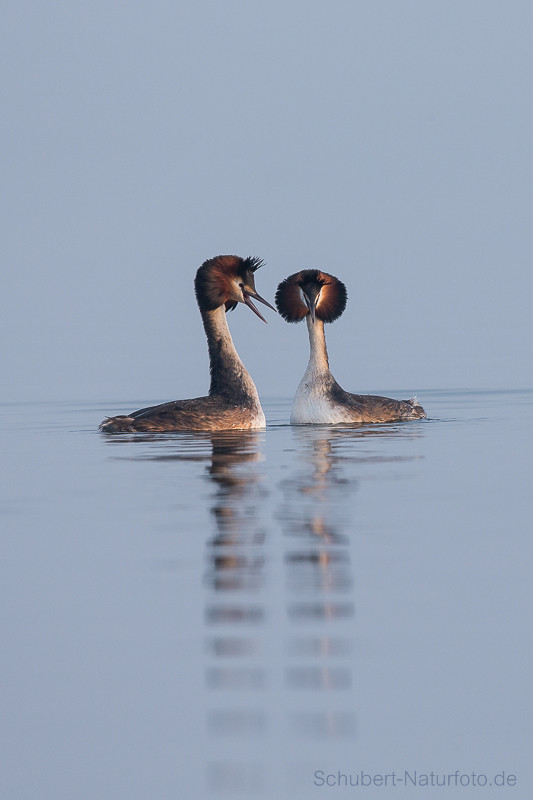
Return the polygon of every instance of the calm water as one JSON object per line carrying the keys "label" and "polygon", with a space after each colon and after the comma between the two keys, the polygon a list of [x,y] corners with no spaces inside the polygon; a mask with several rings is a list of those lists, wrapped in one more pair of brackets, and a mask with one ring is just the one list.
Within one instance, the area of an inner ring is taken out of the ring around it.
{"label": "calm water", "polygon": [[[424,392],[419,395],[431,419],[419,422],[357,428],[289,427],[289,401],[264,402],[269,427],[260,433],[103,436],[94,429],[103,416],[150,404],[155,398],[101,405],[46,404],[4,405],[2,417],[2,700],[2,798],[159,800],[230,797],[300,798],[357,796],[381,798],[525,798],[533,796],[533,725],[531,608],[533,392],[511,392]],[[447,787],[423,786],[447,779]]]}

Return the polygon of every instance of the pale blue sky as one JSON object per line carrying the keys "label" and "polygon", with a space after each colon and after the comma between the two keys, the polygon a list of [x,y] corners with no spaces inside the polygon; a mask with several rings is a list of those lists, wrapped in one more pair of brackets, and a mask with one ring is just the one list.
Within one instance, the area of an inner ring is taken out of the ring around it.
{"label": "pale blue sky", "polygon": [[[3,4],[0,43],[2,83],[2,394],[4,399],[168,400],[204,394],[208,386],[206,346],[191,284],[198,265],[220,252],[263,257],[267,265],[257,275],[257,290],[272,302],[278,281],[300,268],[318,267],[335,274],[347,284],[349,299],[345,315],[327,331],[332,370],[345,389],[361,392],[399,388],[423,397],[424,388],[498,388],[531,386],[533,206],[532,4],[526,1],[444,0],[209,2],[35,2],[8,0]],[[308,360],[305,326],[289,326],[267,309],[268,327],[242,306],[229,317],[235,343],[263,396],[292,396]]]}

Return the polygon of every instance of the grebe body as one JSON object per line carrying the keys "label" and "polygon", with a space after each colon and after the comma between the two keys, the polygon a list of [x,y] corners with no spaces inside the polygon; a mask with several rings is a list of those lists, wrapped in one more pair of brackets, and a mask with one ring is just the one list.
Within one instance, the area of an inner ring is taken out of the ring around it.
{"label": "grebe body", "polygon": [[132,413],[108,418],[101,423],[100,430],[108,433],[129,432],[201,431],[239,429],[258,429],[266,427],[265,417],[254,382],[238,355],[227,324],[226,312],[235,308],[239,302],[248,305],[262,320],[266,322],[253,303],[252,298],[276,310],[255,291],[254,272],[263,264],[259,259],[251,258],[243,259],[237,256],[219,256],[205,262],[198,270],[195,279],[195,291],[207,338],[211,378],[209,394],[204,397],[170,402],[141,409]]}
{"label": "grebe body", "polygon": [[308,366],[296,392],[291,413],[291,424],[325,424],[382,423],[423,418],[427,415],[415,398],[400,401],[382,396],[353,394],[346,391],[337,383],[330,370],[325,337],[324,324],[336,320],[344,311],[347,299],[346,289],[343,283],[333,276],[319,270],[303,270],[290,276],[279,284],[276,295],[276,303],[279,313],[289,322],[298,322],[306,318],[310,345],[310,356]]}

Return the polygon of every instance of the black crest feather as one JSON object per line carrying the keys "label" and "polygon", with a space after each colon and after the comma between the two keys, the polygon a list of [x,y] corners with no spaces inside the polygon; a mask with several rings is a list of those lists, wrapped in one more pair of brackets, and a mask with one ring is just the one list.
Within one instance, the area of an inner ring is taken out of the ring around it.
{"label": "black crest feather", "polygon": [[256,257],[248,257],[242,260],[242,266],[244,272],[249,271],[255,273],[258,269],[264,265],[263,259]]}

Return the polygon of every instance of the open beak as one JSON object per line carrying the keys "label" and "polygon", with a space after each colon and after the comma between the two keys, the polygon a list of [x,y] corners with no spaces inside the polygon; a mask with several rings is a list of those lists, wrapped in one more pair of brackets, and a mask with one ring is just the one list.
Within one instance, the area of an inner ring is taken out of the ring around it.
{"label": "open beak", "polygon": [[242,291],[244,299],[244,303],[264,322],[267,324],[267,321],[262,315],[252,301],[251,298],[255,299],[257,301],[262,303],[270,308],[274,311],[277,310],[269,303],[258,294],[249,290],[243,289]]}

